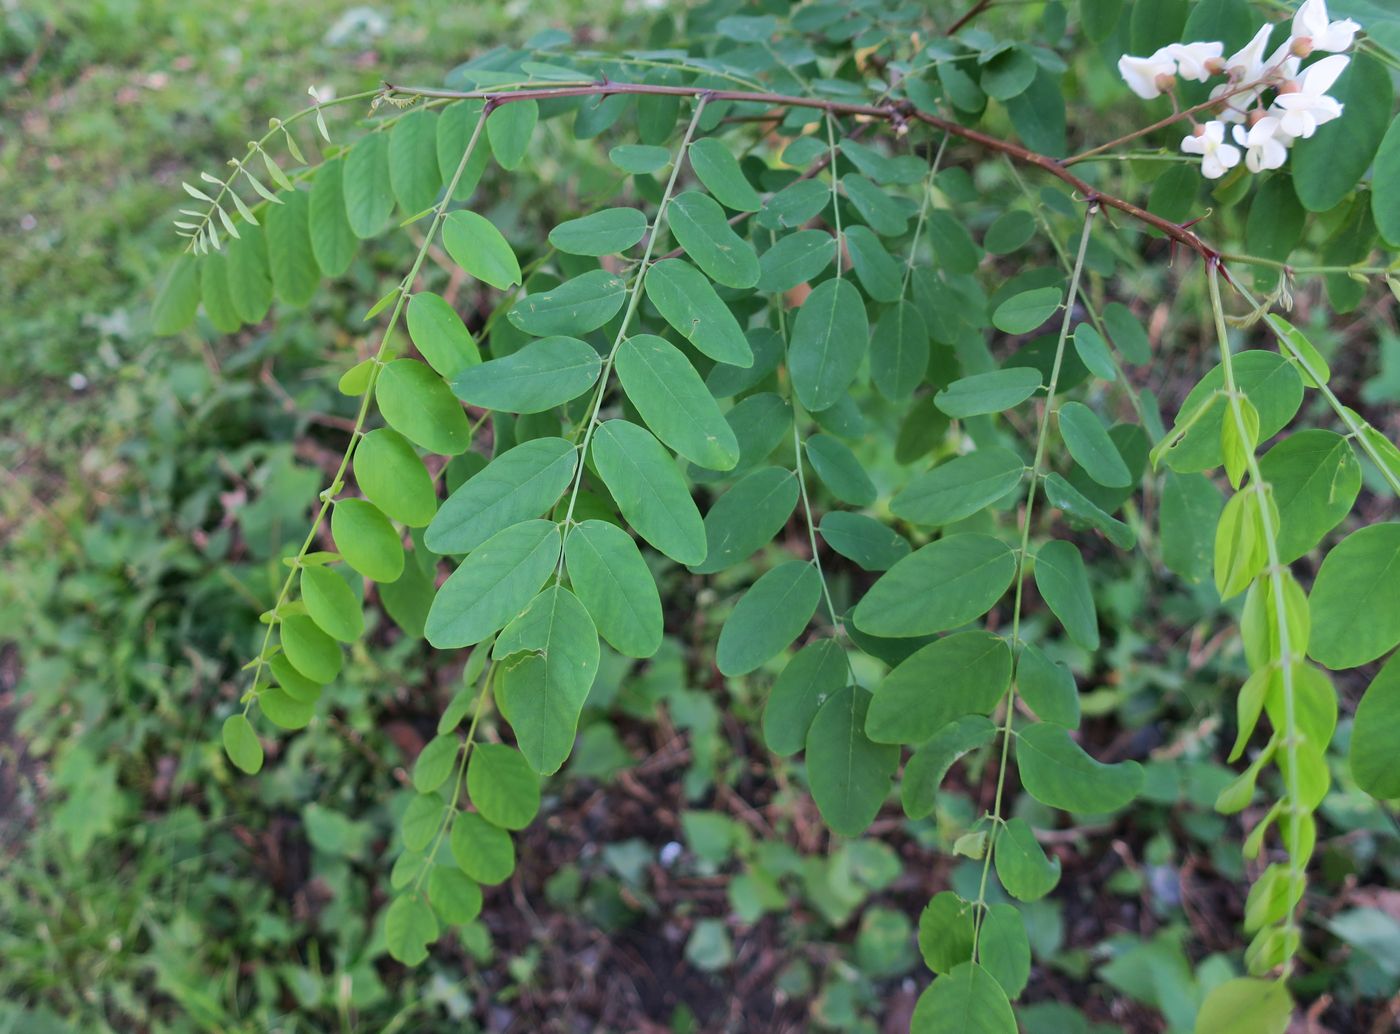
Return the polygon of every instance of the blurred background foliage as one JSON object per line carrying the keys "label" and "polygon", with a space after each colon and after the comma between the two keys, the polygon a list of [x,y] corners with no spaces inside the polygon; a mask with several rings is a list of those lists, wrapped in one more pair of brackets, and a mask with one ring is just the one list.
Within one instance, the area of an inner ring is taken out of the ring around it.
{"label": "blurred background foliage", "polygon": [[[751,578],[741,565],[708,587],[674,570],[662,590],[686,631],[643,666],[606,653],[574,758],[548,785],[542,817],[522,839],[518,875],[489,894],[483,916],[414,972],[388,961],[378,927],[396,818],[411,796],[407,773],[462,672],[386,626],[357,649],[322,716],[250,780],[233,773],[217,744],[218,721],[239,695],[239,664],[256,650],[257,614],[341,442],[351,403],[335,391],[336,376],[369,348],[363,312],[414,247],[404,232],[362,249],[350,273],[308,305],[226,338],[207,326],[174,342],[148,334],[149,287],[173,252],[178,182],[221,167],[269,117],[302,107],[307,85],[357,91],[385,76],[431,83],[469,55],[561,28],[580,46],[665,41],[641,4],[306,1],[102,0],[33,5],[0,1],[0,428],[0,998],[0,1031],[649,1030],[903,1030],[921,985],[912,922],[931,893],[951,886],[973,896],[980,863],[956,862],[950,848],[981,811],[976,786],[950,786],[932,817],[910,823],[890,809],[863,840],[831,843],[795,766],[769,756],[758,733],[763,680],[720,680],[703,651],[725,615],[726,582]],[[1054,898],[1025,908],[1036,963],[1022,1021],[1029,1032],[1190,1030],[1202,989],[1230,971],[1245,889],[1237,824],[1212,810],[1228,780],[1217,731],[1245,669],[1229,618],[1209,587],[1167,580],[1143,550],[1094,571],[1100,612],[1116,633],[1082,705],[1113,751],[1153,759],[1128,834],[1087,851],[1081,828],[1053,846],[1067,872]],[[1394,821],[1353,788],[1340,761],[1328,800],[1302,997],[1316,1003],[1316,1030],[1386,1031],[1400,1009],[1400,846]],[[1339,395],[1397,439],[1400,366],[1393,297],[1375,283],[1329,324],[1322,280],[1298,283],[1295,320],[1328,355]],[[1147,263],[1122,250],[1090,259],[1118,271],[1118,296],[1137,299],[1158,359],[1132,372],[1170,411],[1213,359],[1191,307],[1199,281],[1161,249]],[[555,130],[533,175],[488,182],[493,218],[511,234],[552,225],[592,189],[602,152]],[[965,160],[939,177],[977,236],[1022,189],[1002,163]],[[1141,116],[1106,64],[1088,52],[1075,70],[1098,139]],[[1178,204],[1171,162],[1121,163],[1122,193]],[[1206,230],[1214,241],[1244,240],[1249,212],[1245,203],[1219,205]],[[993,10],[1002,30],[1064,16],[1054,2]],[[1343,685],[1340,759],[1361,679]],[[1384,504],[1365,494],[1350,527],[1384,517]]]}

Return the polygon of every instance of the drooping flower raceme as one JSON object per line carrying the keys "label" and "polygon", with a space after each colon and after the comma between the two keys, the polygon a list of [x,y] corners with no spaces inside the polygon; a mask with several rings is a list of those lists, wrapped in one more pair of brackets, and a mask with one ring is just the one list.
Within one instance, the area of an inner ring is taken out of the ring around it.
{"label": "drooping flower raceme", "polygon": [[[1202,126],[1192,119],[1193,131],[1181,141],[1182,152],[1201,156],[1202,175],[1213,180],[1220,177],[1242,162],[1253,173],[1281,167],[1294,140],[1312,137],[1318,127],[1342,116],[1344,106],[1328,93],[1348,66],[1349,58],[1339,55],[1323,58],[1300,70],[1303,60],[1316,51],[1333,52],[1349,48],[1361,26],[1349,19],[1331,21],[1324,0],[1304,0],[1294,17],[1289,37],[1265,57],[1275,26],[1264,24],[1246,45],[1226,59],[1222,42],[1204,41],[1167,44],[1146,57],[1123,55],[1118,62],[1119,73],[1133,93],[1148,101],[1169,93],[1176,108],[1175,87],[1178,78],[1202,83],[1222,73],[1227,81],[1217,84],[1209,94],[1216,116]],[[1233,144],[1227,141],[1227,124],[1233,123]],[[1181,113],[1189,118],[1196,109]]]}

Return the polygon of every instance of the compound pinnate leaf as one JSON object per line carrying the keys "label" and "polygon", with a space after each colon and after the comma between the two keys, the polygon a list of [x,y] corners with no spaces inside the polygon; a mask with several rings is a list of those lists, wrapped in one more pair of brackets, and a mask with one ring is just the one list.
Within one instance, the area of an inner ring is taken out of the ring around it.
{"label": "compound pinnate leaf", "polygon": [[664,443],[682,456],[703,467],[714,470],[730,470],[737,464],[740,455],[738,442],[714,399],[688,359],[675,346],[655,335],[644,334],[627,338],[618,349],[615,364],[623,389],[652,432]]}
{"label": "compound pinnate leaf", "polygon": [[826,280],[814,289],[798,311],[793,327],[788,361],[793,387],[804,407],[813,412],[824,410],[836,404],[855,378],[867,348],[869,331],[863,302],[857,289],[845,279]]}
{"label": "compound pinnate leaf", "polygon": [[424,541],[430,550],[440,555],[468,553],[500,531],[524,520],[540,516],[557,502],[576,474],[578,455],[576,446],[562,438],[548,437],[527,441],[503,453],[461,485],[441,506],[426,530]]}
{"label": "compound pinnate leaf", "polygon": [[572,529],[565,540],[566,567],[573,589],[589,613],[602,637],[618,652],[631,657],[644,658],[652,656],[660,646],[663,632],[663,614],[655,582],[632,537],[616,525],[600,520],[585,520]]}
{"label": "compound pinnate leaf", "polygon": [[1096,610],[1086,568],[1080,552],[1072,543],[1062,540],[1053,540],[1043,545],[1037,554],[1034,573],[1036,585],[1046,603],[1075,642],[1087,651],[1097,650],[1100,642]]}
{"label": "compound pinnate leaf", "polygon": [[578,397],[595,384],[602,367],[602,359],[592,346],[576,338],[553,336],[530,342],[514,353],[466,369],[453,381],[452,390],[460,400],[482,408],[523,414],[542,412]]}
{"label": "compound pinnate leaf", "polygon": [[454,262],[469,274],[499,290],[504,290],[521,282],[521,271],[513,250],[500,232],[489,220],[477,213],[463,209],[451,213],[443,222],[441,233],[443,245]]}
{"label": "compound pinnate leaf", "polygon": [[376,395],[385,422],[412,442],[433,453],[450,456],[464,452],[471,442],[471,426],[464,410],[442,378],[426,364],[412,359],[400,359],[389,363],[380,373]]}
{"label": "compound pinnate leaf", "polygon": [[647,219],[639,209],[622,207],[607,209],[559,224],[549,234],[550,243],[562,252],[593,257],[622,253],[640,241],[647,230]]}
{"label": "compound pinnate leaf", "polygon": [[403,436],[387,427],[369,432],[361,441],[354,452],[354,471],[357,483],[366,497],[388,516],[411,527],[423,527],[431,521],[437,507],[436,495],[431,476],[410,444]]}
{"label": "compound pinnate leaf", "polygon": [[1034,832],[1024,819],[1015,817],[1008,820],[995,841],[994,858],[998,878],[1009,894],[1022,901],[1032,901],[1043,897],[1051,891],[1059,881],[1061,870],[1060,858],[1048,858],[1035,837]]}
{"label": "compound pinnate leaf", "polygon": [[812,797],[826,823],[834,832],[847,837],[859,837],[874,819],[890,790],[890,780],[899,761],[899,747],[873,743],[864,732],[869,695],[859,687],[845,686],[822,704],[811,724],[806,741],[806,762]]}
{"label": "compound pinnate leaf", "polygon": [[730,226],[722,208],[710,197],[695,191],[688,191],[674,197],[667,209],[667,219],[673,235],[686,253],[705,274],[718,283],[731,288],[742,289],[753,287],[759,279],[760,269],[758,259],[751,246],[736,234]]}
{"label": "compound pinnate leaf", "polygon": [[983,967],[973,962],[963,962],[946,975],[938,977],[918,998],[911,1022],[911,1034],[1015,1034],[1018,1028],[1006,993],[992,975]]}
{"label": "compound pinnate leaf", "polygon": [[937,527],[966,518],[1003,499],[1020,484],[1026,469],[1025,461],[1009,450],[991,446],[953,459],[919,475],[892,499],[890,506],[894,514],[913,523]]}
{"label": "compound pinnate leaf", "polygon": [[431,645],[441,650],[474,645],[505,626],[533,599],[558,562],[561,546],[558,525],[546,520],[528,520],[501,531],[473,551],[443,584],[434,598],[426,620],[425,635]]}
{"label": "compound pinnate leaf", "polygon": [[363,499],[345,498],[336,501],[331,520],[332,534],[337,548],[349,566],[364,576],[378,582],[392,582],[398,579],[404,568],[404,554],[400,535],[380,509]]}
{"label": "compound pinnate leaf", "polygon": [[1400,522],[1375,524],[1352,533],[1328,553],[1318,572],[1309,601],[1312,618],[1312,630],[1307,653],[1333,671],[1353,667],[1375,660],[1400,642]]}
{"label": "compound pinnate leaf", "polygon": [[317,626],[333,638],[342,642],[354,642],[364,633],[364,622],[360,602],[345,580],[325,566],[306,566],[301,570],[300,583],[301,593],[308,613]]}
{"label": "compound pinnate leaf", "polygon": [[221,735],[225,752],[234,765],[247,774],[254,775],[261,770],[264,759],[263,749],[250,721],[243,713],[237,713],[226,718],[222,726]]}
{"label": "compound pinnate leaf", "polygon": [[704,561],[691,567],[694,573],[707,574],[724,570],[742,561],[771,541],[786,523],[797,503],[799,492],[797,478],[792,471],[776,467],[763,467],[749,473],[712,504],[704,517],[707,551]]}
{"label": "compound pinnate leaf", "polygon": [[427,959],[428,945],[436,941],[439,935],[438,923],[431,907],[415,894],[405,894],[395,899],[386,912],[384,922],[385,945],[394,959],[406,965],[415,966]]}
{"label": "compound pinnate leaf", "polygon": [[533,820],[540,807],[540,779],[527,763],[522,752],[502,743],[481,743],[474,746],[467,767],[467,783],[470,799],[481,815],[494,824],[509,830],[523,829]]}
{"label": "compound pinnate leaf", "polygon": [[[1007,590],[1016,571],[1015,555],[1008,545],[988,535],[969,533],[949,536],[926,545],[898,562],[876,582],[853,611],[856,626],[871,635],[897,637],[924,635],[958,627],[986,613]],[[941,587],[937,595],[931,597],[925,589],[932,584]]]}
{"label": "compound pinnate leaf", "polygon": [[1041,388],[1041,373],[1033,367],[1012,367],[974,375],[955,381],[935,395],[934,401],[937,408],[950,417],[962,418],[1002,412],[1015,406],[1029,398]]}
{"label": "compound pinnate leaf", "polygon": [[754,360],[753,353],[740,325],[727,305],[719,298],[709,280],[694,267],[679,259],[663,259],[647,270],[645,282],[646,295],[666,322],[704,354],[718,362],[745,368],[752,367]]}
{"label": "compound pinnate leaf", "polygon": [[497,885],[509,878],[515,867],[515,851],[509,833],[474,812],[459,812],[454,819],[449,841],[452,857],[467,876],[480,884]]}
{"label": "compound pinnate leaf", "polygon": [[599,473],[629,525],[644,539],[665,555],[681,564],[699,564],[705,559],[706,541],[704,524],[686,483],[672,458],[649,431],[623,420],[615,418],[599,426],[593,438],[593,458]]}
{"label": "compound pinnate leaf", "polygon": [[812,563],[793,560],[767,571],[745,592],[721,630],[716,651],[716,665],[723,674],[733,676],[746,674],[756,669],[791,643],[803,630],[814,614],[821,595],[821,579]]}
{"label": "compound pinnate leaf", "polygon": [[1016,758],[1023,786],[1032,797],[1043,804],[1066,811],[1095,814],[1114,811],[1128,804],[1137,794],[1143,782],[1143,771],[1136,761],[1127,761],[1116,764],[1104,764],[1091,757],[1073,741],[1065,728],[1043,721],[1021,729],[1016,736]]}
{"label": "compound pinnate leaf", "polygon": [[965,714],[989,714],[1005,693],[1011,681],[1012,657],[1009,645],[999,637],[983,631],[957,632],[920,648],[891,671],[874,692],[865,732],[876,742],[920,744],[936,734],[951,721]]}
{"label": "compound pinnate leaf", "polygon": [[790,756],[803,749],[813,719],[824,702],[847,685],[849,670],[844,650],[835,639],[820,639],[806,645],[793,656],[775,682],[765,707],[762,721],[765,740],[770,750],[782,756]]}

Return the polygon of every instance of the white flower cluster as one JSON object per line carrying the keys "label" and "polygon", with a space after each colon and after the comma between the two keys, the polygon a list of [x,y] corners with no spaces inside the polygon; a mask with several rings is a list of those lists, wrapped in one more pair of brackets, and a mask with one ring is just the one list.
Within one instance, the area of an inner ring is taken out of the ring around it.
{"label": "white flower cluster", "polygon": [[[1327,94],[1351,59],[1338,53],[1349,48],[1361,26],[1349,19],[1330,21],[1325,0],[1305,0],[1294,17],[1290,36],[1266,58],[1265,51],[1274,25],[1266,24],[1243,49],[1225,59],[1221,42],[1171,43],[1147,57],[1123,56],[1118,63],[1119,72],[1131,90],[1145,100],[1172,93],[1177,78],[1203,83],[1222,73],[1226,78],[1209,95],[1218,107],[1218,118],[1199,125],[1193,121],[1193,132],[1182,140],[1181,150],[1201,157],[1204,177],[1218,179],[1242,160],[1252,173],[1281,167],[1294,140],[1312,136],[1317,127],[1341,116],[1343,105]],[[1299,71],[1302,61],[1316,51],[1334,54]],[[1226,141],[1227,122],[1231,124],[1233,143]],[[1263,94],[1272,89],[1274,96],[1266,105]]]}

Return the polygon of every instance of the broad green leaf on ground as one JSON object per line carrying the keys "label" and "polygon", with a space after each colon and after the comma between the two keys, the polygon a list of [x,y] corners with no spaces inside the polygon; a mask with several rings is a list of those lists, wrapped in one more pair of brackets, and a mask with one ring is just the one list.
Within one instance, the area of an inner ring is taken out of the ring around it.
{"label": "broad green leaf on ground", "polygon": [[[856,626],[872,635],[892,637],[918,636],[956,628],[985,614],[1008,589],[1016,569],[1015,555],[1009,546],[990,535],[967,533],[947,537],[926,545],[894,565],[871,588],[852,613]],[[938,586],[937,594],[929,594],[928,586]]]}
{"label": "broad green leaf on ground", "polygon": [[937,527],[966,518],[1003,499],[1020,484],[1026,469],[1026,463],[1012,451],[999,447],[989,447],[955,458],[919,475],[892,499],[890,506],[894,515],[917,524]]}
{"label": "broad green leaf on ground", "polygon": [[863,302],[857,289],[847,280],[834,278],[817,285],[799,309],[793,325],[788,361],[793,387],[801,403],[810,411],[817,412],[833,406],[843,397],[858,371],[867,348],[869,331]]}
{"label": "broad green leaf on ground", "polygon": [[247,774],[254,775],[261,770],[264,758],[263,748],[249,719],[241,712],[227,716],[222,726],[221,733],[222,743],[226,754],[235,766]]}
{"label": "broad green leaf on ground", "polygon": [[996,839],[994,849],[994,860],[998,878],[1009,894],[1022,901],[1032,901],[1043,897],[1051,891],[1059,881],[1061,870],[1060,858],[1048,858],[1037,840],[1030,825],[1022,818],[1014,817],[1008,820]]}
{"label": "broad green leaf on ground", "polygon": [[502,530],[529,518],[539,517],[557,502],[574,477],[578,459],[577,446],[561,438],[547,437],[527,441],[503,453],[470,478],[444,501],[426,531],[424,540],[429,549],[440,555],[466,554]]}
{"label": "broad green leaf on ground", "polygon": [[1040,803],[1066,811],[1094,814],[1114,811],[1128,804],[1137,794],[1143,782],[1143,771],[1136,761],[1126,761],[1115,764],[1104,764],[1091,757],[1073,741],[1065,728],[1046,722],[1042,722],[1021,728],[1016,735],[1016,757],[1022,783],[1027,793]]}
{"label": "broad green leaf on ground", "polygon": [[1025,334],[1037,329],[1060,309],[1062,302],[1062,291],[1057,287],[1042,287],[1019,293],[1002,302],[992,313],[992,322],[996,328],[1008,334]]}
{"label": "broad green leaf on ground", "polygon": [[1400,727],[1400,653],[1393,655],[1371,682],[1356,709],[1350,746],[1349,761],[1352,774],[1361,789],[1380,800],[1400,798],[1400,765],[1396,765],[1395,730]]}
{"label": "broad green leaf on ground", "polygon": [[540,807],[540,780],[519,750],[501,743],[481,743],[474,746],[467,766],[467,784],[470,800],[482,816],[497,826],[510,830],[524,829],[533,820]]}
{"label": "broad green leaf on ground", "polygon": [[987,717],[980,715],[966,715],[946,725],[916,750],[905,766],[901,788],[901,800],[906,816],[915,819],[926,817],[935,810],[937,793],[942,781],[953,764],[968,752],[991,742],[996,733],[996,727]]}
{"label": "broad green leaf on ground", "polygon": [[1023,647],[1017,662],[1015,676],[1018,693],[1023,701],[1040,719],[1071,728],[1077,727],[1080,721],[1080,704],[1077,684],[1073,675],[1064,664],[1052,661],[1035,644],[1027,643]]}
{"label": "broad green leaf on ground", "polygon": [[719,298],[709,280],[694,267],[679,259],[666,259],[658,262],[648,270],[645,280],[646,295],[668,324],[703,353],[718,362],[745,368],[753,365],[753,353],[738,322],[726,304]]}
{"label": "broad green leaf on ground", "polygon": [[384,926],[385,945],[393,958],[405,965],[415,966],[427,959],[428,945],[436,941],[439,935],[438,923],[431,907],[415,893],[407,893],[396,898],[385,913]]}
{"label": "broad green leaf on ground", "polygon": [[687,191],[675,197],[667,208],[667,221],[674,236],[684,251],[705,274],[718,283],[736,289],[751,288],[757,283],[760,271],[758,259],[749,243],[737,235],[729,225],[723,210],[712,198],[696,191]]}
{"label": "broad green leaf on ground", "polygon": [[899,761],[899,747],[872,743],[864,732],[869,695],[859,687],[845,686],[822,704],[811,724],[806,741],[806,764],[812,797],[827,825],[840,836],[859,837],[874,819],[890,790],[890,781]]}
{"label": "broad green leaf on ground", "polygon": [[929,336],[927,327],[917,307],[912,302],[900,300],[881,314],[872,333],[870,345],[870,365],[872,378],[880,393],[892,401],[902,401],[908,398],[922,381],[928,368],[929,352]]}
{"label": "broad green leaf on ground", "polygon": [[1353,667],[1375,660],[1400,642],[1400,523],[1390,522],[1366,527],[1354,532],[1331,550],[1320,566],[1309,601],[1313,621],[1308,654],[1326,667],[1337,670]]}
{"label": "broad green leaf on ground", "polygon": [[1293,1004],[1284,981],[1244,977],[1229,980],[1211,989],[1202,1003],[1195,1022],[1194,1034],[1285,1034],[1292,1022]]}
{"label": "broad green leaf on ground", "polygon": [[749,473],[712,504],[704,517],[707,551],[704,561],[691,567],[694,573],[709,574],[724,570],[742,561],[771,541],[786,523],[796,505],[799,494],[797,478],[791,470],[775,467],[763,467]]}
{"label": "broad green leaf on ground", "polygon": [[614,419],[599,426],[593,438],[593,460],[604,483],[611,493],[627,523],[651,545],[678,563],[699,564],[705,559],[706,537],[703,522],[685,481],[672,458],[650,432],[625,420]]}
{"label": "broad green leaf on ground", "polygon": [[1292,434],[1271,448],[1259,461],[1263,480],[1268,483],[1279,510],[1277,545],[1281,563],[1292,563],[1313,548],[1350,513],[1361,487],[1362,479],[1360,465],[1348,440],[1329,430],[1307,429]]}
{"label": "broad green leaf on ground", "polygon": [[459,812],[454,818],[449,842],[452,856],[460,868],[476,882],[488,885],[500,884],[509,878],[515,867],[515,851],[509,833],[493,824],[475,812]]}
{"label": "broad green leaf on ground", "polygon": [[1376,58],[1364,53],[1356,53],[1328,93],[1344,107],[1346,115],[1320,126],[1311,137],[1298,140],[1291,152],[1289,162],[1295,191],[1304,208],[1314,212],[1326,212],[1337,206],[1360,180],[1370,166],[1391,120],[1394,92],[1390,72]]}
{"label": "broad green leaf on ground", "polygon": [[824,271],[830,264],[836,252],[836,239],[824,230],[811,229],[798,231],[779,238],[773,246],[760,257],[760,277],[756,286],[758,290],[767,293],[786,291],[810,280]]}
{"label": "broad green leaf on ground", "polygon": [[598,269],[581,274],[547,291],[530,293],[517,301],[506,314],[511,324],[531,335],[543,337],[554,335],[581,335],[600,328],[618,313],[627,298],[627,280],[606,270]]}
{"label": "broad green leaf on ground", "polygon": [[392,191],[404,213],[410,216],[417,215],[432,206],[444,184],[437,162],[437,112],[420,107],[404,114],[396,123],[390,133],[388,160]]}
{"label": "broad green leaf on ground", "polygon": [[348,224],[355,237],[365,239],[376,236],[383,230],[394,205],[394,198],[390,178],[388,158],[388,135],[384,133],[370,133],[359,140],[344,159],[341,187]]}
{"label": "broad green leaf on ground", "polygon": [[289,662],[298,673],[315,682],[323,685],[332,681],[340,672],[343,662],[341,650],[334,639],[321,630],[308,615],[291,615],[282,619],[280,626],[281,644]]}
{"label": "broad green leaf on ground", "polygon": [[1110,487],[1126,487],[1132,484],[1133,478],[1104,424],[1095,412],[1079,402],[1067,402],[1058,410],[1060,431],[1070,455],[1096,483]]}
{"label": "broad green leaf on ground", "polygon": [[824,540],[833,550],[854,561],[866,571],[884,571],[910,553],[911,547],[904,537],[875,518],[860,514],[841,511],[829,511],[822,517],[818,530]]}
{"label": "broad green leaf on ground", "polygon": [[1045,543],[1037,553],[1034,570],[1035,583],[1042,597],[1076,644],[1091,652],[1098,650],[1100,639],[1095,605],[1086,567],[1077,546],[1067,541],[1057,539]]}
{"label": "broad green leaf on ground", "polygon": [[623,389],[647,425],[660,440],[679,454],[700,466],[715,470],[731,470],[739,460],[739,445],[717,404],[691,363],[678,348],[658,336],[645,334],[627,338],[618,349],[615,364]]}
{"label": "broad green leaf on ground", "polygon": [[596,257],[611,254],[620,254],[639,242],[645,234],[648,225],[646,217],[638,208],[619,207],[602,210],[580,218],[563,222],[550,231],[549,240],[558,250],[570,254]]}
{"label": "broad green leaf on ground", "polygon": [[1029,398],[1041,388],[1041,373],[1033,367],[1011,367],[973,375],[955,381],[935,395],[934,404],[949,417],[960,418],[1002,412],[1015,406]]}
{"label": "broad green leaf on ground", "polygon": [[424,633],[430,644],[441,650],[474,645],[505,626],[533,599],[558,562],[561,547],[558,526],[547,520],[528,520],[500,532],[472,552],[438,590],[428,615]]}
{"label": "broad green leaf on ground", "polygon": [[508,171],[516,169],[523,161],[539,117],[539,106],[535,100],[526,98],[502,104],[487,116],[486,131],[492,152],[500,166]]}
{"label": "broad green leaf on ground", "polygon": [[403,436],[387,427],[369,432],[361,441],[354,452],[354,472],[358,486],[366,497],[392,519],[414,527],[423,527],[431,521],[436,510],[437,501],[432,479],[411,445]]}
{"label": "broad green leaf on ground", "polygon": [[[1236,383],[1254,405],[1259,415],[1259,441],[1267,441],[1293,418],[1302,402],[1303,385],[1293,364],[1276,353],[1261,351],[1245,351],[1234,356],[1232,360]],[[1221,429],[1228,407],[1223,404],[1209,406],[1165,457],[1168,467],[1180,473],[1201,471],[1220,465],[1223,461]],[[1200,380],[1183,401],[1177,412],[1183,416],[1191,414],[1224,386],[1224,372],[1218,364]]]}
{"label": "broad green leaf on ground", "polygon": [[737,160],[726,145],[712,137],[693,142],[687,153],[696,175],[715,199],[733,211],[758,211],[762,200],[744,175]]}
{"label": "broad green leaf on ground", "polygon": [[716,649],[716,664],[722,674],[730,676],[744,675],[754,670],[786,648],[806,627],[815,611],[821,596],[821,577],[810,562],[793,560],[765,572],[742,596],[721,630]]}
{"label": "broad green leaf on ground", "polygon": [[876,487],[850,448],[833,435],[819,433],[808,438],[804,444],[807,457],[822,482],[838,499],[855,506],[868,506],[875,502],[878,493]]}
{"label": "broad green leaf on ground", "polygon": [[460,209],[449,214],[442,224],[441,236],[444,247],[455,263],[472,276],[501,291],[521,282],[521,271],[514,252],[500,232],[489,220],[477,213],[466,209]]}
{"label": "broad green leaf on ground", "polygon": [[519,413],[535,413],[554,408],[583,394],[597,381],[603,360],[591,345],[574,337],[553,336],[531,341],[515,353],[465,369],[454,381],[451,388],[462,401],[487,409]]}
{"label": "broad green leaf on ground", "polygon": [[401,575],[404,564],[404,554],[400,535],[380,509],[364,499],[342,498],[335,502],[331,523],[332,535],[337,548],[349,566],[366,577],[378,582],[393,582]]}
{"label": "broad green leaf on ground", "polygon": [[585,520],[570,531],[565,542],[566,566],[573,589],[589,613],[602,637],[617,651],[627,656],[643,658],[652,656],[660,646],[663,629],[662,608],[654,580],[632,537],[616,525],[600,520]]}
{"label": "broad green leaf on ground", "polygon": [[987,970],[973,962],[963,962],[946,975],[938,977],[919,997],[911,1021],[910,1034],[1015,1034],[1018,1028],[1005,991]]}
{"label": "broad green leaf on ground", "polygon": [[301,571],[300,591],[308,613],[317,626],[333,638],[341,642],[354,642],[364,633],[364,622],[360,601],[345,580],[326,566],[304,566]]}
{"label": "broad green leaf on ground", "polygon": [[465,369],[481,362],[478,347],[460,316],[444,298],[431,292],[419,292],[413,296],[407,307],[407,325],[414,344],[427,362],[441,377],[450,382]]}
{"label": "broad green leaf on ground", "polygon": [[790,756],[803,749],[811,723],[823,703],[847,685],[849,672],[846,656],[839,642],[829,638],[816,640],[806,645],[792,657],[774,683],[764,710],[762,722],[765,741],[769,749],[780,756]]}
{"label": "broad green leaf on ground", "polygon": [[376,399],[386,423],[412,442],[433,453],[450,456],[462,453],[470,446],[471,426],[464,410],[447,385],[427,364],[411,359],[398,359],[384,367],[377,382]]}
{"label": "broad green leaf on ground", "polygon": [[953,720],[967,714],[989,714],[1004,695],[1011,681],[1012,653],[1005,640],[982,630],[955,633],[922,647],[892,670],[874,691],[865,732],[876,742],[917,744],[929,739]]}

